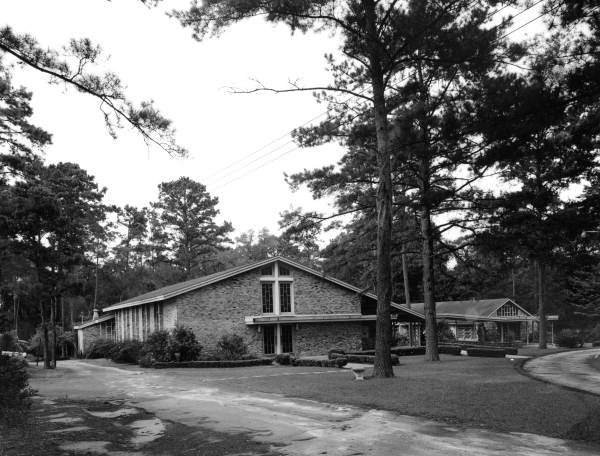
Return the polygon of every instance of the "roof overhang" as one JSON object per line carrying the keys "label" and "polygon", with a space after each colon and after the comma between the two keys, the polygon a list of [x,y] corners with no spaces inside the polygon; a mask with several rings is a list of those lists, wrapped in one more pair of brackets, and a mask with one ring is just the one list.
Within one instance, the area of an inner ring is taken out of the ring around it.
{"label": "roof overhang", "polygon": [[353,314],[317,314],[295,315],[275,315],[245,316],[245,324],[249,326],[256,325],[274,324],[283,323],[316,323],[339,322],[351,322],[374,321],[376,320],[376,315],[366,315],[351,313]]}
{"label": "roof overhang", "polygon": [[109,314],[111,315],[105,315],[97,319],[89,321],[73,327],[74,330],[82,329],[110,320],[115,318],[114,314]]}

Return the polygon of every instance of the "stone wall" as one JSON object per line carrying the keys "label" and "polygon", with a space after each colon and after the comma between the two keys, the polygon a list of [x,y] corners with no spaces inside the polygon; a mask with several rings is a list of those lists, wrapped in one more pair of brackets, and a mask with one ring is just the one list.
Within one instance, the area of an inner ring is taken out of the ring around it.
{"label": "stone wall", "polygon": [[362,348],[363,324],[360,322],[349,322],[347,323],[330,323],[300,324],[298,329],[294,331],[295,339],[294,349],[297,356],[310,356],[326,354],[329,349],[338,348],[348,351],[360,351]]}
{"label": "stone wall", "polygon": [[[227,333],[234,333],[242,336],[248,345],[251,352],[255,354],[263,354],[263,337],[256,326],[247,326],[243,317],[262,315],[260,270],[253,270],[172,299],[177,304],[177,324],[191,328],[207,353],[216,350],[216,343],[221,336]],[[357,294],[306,272],[291,267],[293,279],[294,312],[298,315],[304,314],[360,313],[360,299]],[[323,354],[335,344],[346,344],[354,349],[360,349],[362,328],[360,323],[353,324],[343,323],[320,323],[315,325],[300,324],[298,333],[312,334],[320,340],[313,343],[309,342],[307,336],[300,336],[298,347],[304,352],[314,354]],[[334,332],[330,335],[320,334],[329,330]]]}
{"label": "stone wall", "polygon": [[193,329],[198,341],[203,345],[205,352],[212,352],[216,350],[216,345],[221,336],[230,333],[237,334],[243,337],[251,352],[257,354],[262,353],[262,334],[258,333],[257,327],[248,327],[245,323],[244,316],[259,315],[262,311],[260,277],[260,270],[254,270],[179,296],[172,299],[177,307],[177,318],[178,324]]}
{"label": "stone wall", "polygon": [[92,343],[99,339],[114,339],[114,334],[107,333],[106,325],[111,324],[113,320],[109,320],[96,324],[94,324],[78,330],[78,351],[82,354],[86,352]]}
{"label": "stone wall", "polygon": [[78,330],[83,334],[83,346],[78,347],[80,353],[85,353],[93,342],[101,338],[100,329],[100,324],[94,325]]}
{"label": "stone wall", "polygon": [[312,274],[296,269],[292,269],[292,273],[294,278],[294,292],[295,314],[322,314],[345,313],[361,313],[360,297],[357,293],[317,277]]}

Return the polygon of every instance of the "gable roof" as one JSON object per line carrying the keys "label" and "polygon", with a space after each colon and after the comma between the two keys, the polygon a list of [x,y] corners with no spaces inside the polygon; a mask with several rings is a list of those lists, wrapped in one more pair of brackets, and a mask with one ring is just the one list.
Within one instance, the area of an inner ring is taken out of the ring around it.
{"label": "gable roof", "polygon": [[[508,302],[514,305],[527,316],[532,316],[532,314],[524,309],[509,298],[500,298],[496,299],[485,299],[475,300],[453,301],[442,301],[436,302],[436,313],[437,317],[449,317],[466,316],[488,318],[496,317],[496,311]],[[424,303],[413,303],[410,308],[424,316]],[[393,302],[392,307],[398,307]]]}
{"label": "gable roof", "polygon": [[[341,287],[376,300],[377,298],[373,293],[365,293],[365,290],[354,286],[338,279],[328,276],[323,273],[281,256],[278,256],[260,261],[236,267],[209,275],[164,287],[129,299],[125,301],[103,308],[104,312],[121,309],[154,302],[160,302],[179,295],[184,294],[227,279],[235,276],[276,262],[280,262],[318,277],[324,280],[337,285]],[[412,315],[422,318],[422,315],[413,310],[409,309],[402,305],[396,303],[396,307]]]}

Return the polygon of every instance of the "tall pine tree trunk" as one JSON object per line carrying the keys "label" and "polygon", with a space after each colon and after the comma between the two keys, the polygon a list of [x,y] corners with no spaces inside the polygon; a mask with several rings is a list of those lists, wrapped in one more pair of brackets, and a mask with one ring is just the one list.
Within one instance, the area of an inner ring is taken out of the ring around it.
{"label": "tall pine tree trunk", "polygon": [[[408,309],[411,309],[411,304],[410,287],[408,270],[407,257],[405,251],[406,246],[404,241],[401,245],[402,252],[401,257],[402,264],[403,280],[405,299],[405,304]],[[408,341],[410,346],[415,346],[414,341],[413,326],[411,321],[408,326]]]}
{"label": "tall pine tree trunk", "polygon": [[56,318],[56,297],[51,298],[50,305],[51,306],[50,311],[50,324],[52,337],[51,344],[51,363],[50,361],[51,368],[56,368],[56,344],[57,340],[56,335],[56,326],[55,322]]}
{"label": "tall pine tree trunk", "polygon": [[43,301],[40,299],[39,303],[39,307],[41,318],[42,341],[42,345],[44,365],[44,369],[50,369],[51,367],[50,363],[49,344],[48,328],[45,316]]}
{"label": "tall pine tree trunk", "polygon": [[366,30],[370,45],[370,72],[373,95],[373,108],[377,141],[377,159],[379,180],[376,199],[377,213],[377,309],[374,376],[379,377],[393,377],[393,370],[391,360],[391,350],[392,328],[390,310],[392,294],[391,252],[392,228],[392,196],[391,163],[389,149],[389,128],[386,109],[384,77],[381,65],[381,50],[378,44],[375,5],[374,0],[365,0],[363,3],[366,15]]}
{"label": "tall pine tree trunk", "polygon": [[420,216],[421,220],[422,252],[423,274],[423,284],[425,327],[426,351],[426,360],[431,361],[439,361],[439,356],[437,336],[437,328],[435,298],[435,287],[433,263],[433,243],[430,211],[425,205],[421,210]]}
{"label": "tall pine tree trunk", "polygon": [[547,349],[547,326],[545,304],[544,300],[545,288],[545,267],[544,263],[537,259],[535,260],[537,279],[538,316],[539,320],[538,330],[539,338],[539,342],[538,347],[541,349]]}

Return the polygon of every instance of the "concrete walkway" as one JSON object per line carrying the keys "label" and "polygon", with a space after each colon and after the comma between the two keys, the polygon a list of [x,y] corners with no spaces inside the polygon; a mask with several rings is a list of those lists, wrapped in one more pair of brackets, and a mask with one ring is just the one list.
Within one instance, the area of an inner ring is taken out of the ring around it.
{"label": "concrete walkway", "polygon": [[587,350],[563,352],[540,357],[527,362],[524,366],[525,370],[534,377],[546,381],[563,386],[598,395],[600,395],[600,371],[596,370],[589,364],[589,360],[596,356],[600,356],[600,349],[587,349]]}

